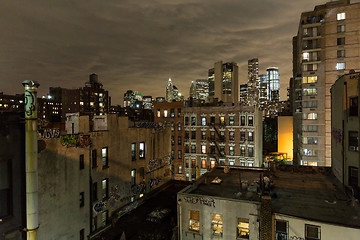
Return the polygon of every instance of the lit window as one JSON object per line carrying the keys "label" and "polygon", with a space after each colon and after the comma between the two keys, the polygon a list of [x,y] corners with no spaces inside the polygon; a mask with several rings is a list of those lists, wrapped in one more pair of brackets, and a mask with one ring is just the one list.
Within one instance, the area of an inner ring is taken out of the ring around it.
{"label": "lit window", "polygon": [[222,116],[218,119],[220,120],[220,124],[223,125],[225,124],[225,118],[226,117]]}
{"label": "lit window", "polygon": [[211,160],[210,165],[211,168],[214,168],[215,166],[215,160]]}
{"label": "lit window", "polygon": [[345,68],[345,63],[341,62],[343,63],[337,63],[336,65],[336,69],[339,70],[344,70]]}
{"label": "lit window", "polygon": [[206,154],[206,145],[202,145],[201,148],[201,152],[202,154]]}
{"label": "lit window", "polygon": [[229,131],[229,139],[230,141],[234,141],[235,139],[235,135],[234,131]]}
{"label": "lit window", "polygon": [[182,174],[182,166],[180,164],[178,167],[178,174]]}
{"label": "lit window", "polygon": [[320,226],[310,225],[306,224],[305,227],[305,238],[309,240],[318,240],[322,239],[320,237],[321,230]]}
{"label": "lit window", "polygon": [[157,117],[160,118],[161,117],[161,113],[160,109],[157,109]]}
{"label": "lit window", "polygon": [[178,131],[181,131],[182,126],[181,128],[181,122],[178,122]]}
{"label": "lit window", "polygon": [[312,96],[316,95],[317,89],[315,88],[304,88],[303,91],[303,95],[306,96]]}
{"label": "lit window", "polygon": [[196,117],[191,117],[191,125],[194,126],[196,125]]}
{"label": "lit window", "polygon": [[136,183],[136,169],[132,169],[131,172],[131,185],[135,185]]}
{"label": "lit window", "polygon": [[245,156],[245,146],[241,146],[240,149],[240,156]]}
{"label": "lit window", "polygon": [[206,126],[206,117],[203,117],[201,118],[202,126]]}
{"label": "lit window", "polygon": [[175,114],[174,109],[170,109],[170,117],[173,118],[175,117]]}
{"label": "lit window", "polygon": [[253,140],[253,132],[248,132],[248,141],[252,142]]}
{"label": "lit window", "polygon": [[229,163],[230,166],[234,166],[234,161],[232,160],[230,160]]}
{"label": "lit window", "polygon": [[317,113],[303,113],[303,119],[306,120],[317,120]]}
{"label": "lit window", "polygon": [[194,211],[190,210],[189,215],[189,230],[198,231],[199,231],[200,226],[199,211]]}
{"label": "lit window", "polygon": [[204,159],[202,159],[201,164],[201,168],[205,169],[206,167],[206,160]]}
{"label": "lit window", "polygon": [[317,144],[318,140],[318,138],[316,137],[303,137],[303,144],[315,144],[313,145]]}
{"label": "lit window", "polygon": [[234,116],[229,116],[229,125],[234,125]]}
{"label": "lit window", "polygon": [[317,155],[317,150],[313,149],[303,149],[303,152],[304,156],[312,157],[316,157]]}
{"label": "lit window", "polygon": [[106,167],[108,167],[108,149],[109,148],[106,147],[102,148],[102,160],[103,168]]}
{"label": "lit window", "polygon": [[317,81],[317,76],[310,76],[308,77],[303,77],[303,81],[302,82],[303,84],[310,83],[316,83]]}
{"label": "lit window", "polygon": [[237,231],[237,238],[244,239],[249,239],[249,220],[247,219],[238,218]]}
{"label": "lit window", "polygon": [[178,150],[178,159],[182,159],[182,150]]}
{"label": "lit window", "polygon": [[303,53],[303,59],[304,61],[308,61],[310,58],[310,54],[308,52],[304,52],[306,53]]}
{"label": "lit window", "polygon": [[168,116],[168,111],[166,110],[164,110],[164,117],[167,118]]}
{"label": "lit window", "polygon": [[140,142],[139,145],[139,158],[145,158],[145,143],[144,142]]}
{"label": "lit window", "polygon": [[136,160],[136,143],[131,143],[131,157],[133,161]]}
{"label": "lit window", "polygon": [[276,223],[276,240],[284,240],[288,239],[288,223],[289,222],[285,221],[276,220],[275,225]]}
{"label": "lit window", "polygon": [[229,155],[234,156],[234,146],[229,146]]}
{"label": "lit window", "polygon": [[253,118],[254,117],[250,116],[248,118],[248,126],[253,126]]}
{"label": "lit window", "polygon": [[196,146],[197,145],[193,144],[191,146],[191,153],[196,153]]}
{"label": "lit window", "polygon": [[346,19],[346,15],[343,11],[343,13],[338,13],[337,16],[337,20],[340,21],[338,20],[342,20]]}
{"label": "lit window", "polygon": [[212,234],[215,235],[222,235],[223,233],[223,226],[222,215],[216,214],[212,214],[212,220],[211,224]]}
{"label": "lit window", "polygon": [[84,102],[80,102],[81,107],[83,104],[84,106]]}
{"label": "lit window", "polygon": [[201,138],[202,140],[206,140],[206,131],[201,131]]}
{"label": "lit window", "polygon": [[108,198],[109,193],[108,188],[108,179],[103,179],[102,182],[102,196],[103,200]]}

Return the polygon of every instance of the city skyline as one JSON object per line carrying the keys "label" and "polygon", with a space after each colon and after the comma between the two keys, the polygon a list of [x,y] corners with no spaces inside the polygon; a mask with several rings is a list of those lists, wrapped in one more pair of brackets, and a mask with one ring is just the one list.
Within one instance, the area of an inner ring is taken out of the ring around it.
{"label": "city skyline", "polygon": [[247,83],[247,60],[255,57],[259,59],[260,74],[264,74],[269,66],[278,67],[281,78],[281,100],[286,99],[286,89],[292,73],[292,37],[296,35],[300,14],[305,11],[312,11],[314,6],[328,2],[319,0],[313,1],[290,2],[285,0],[256,2],[246,1],[227,1],[223,2],[207,1],[174,1],[170,2],[159,0],[154,3],[143,1],[126,1],[120,4],[113,2],[102,3],[98,2],[71,2],[63,3],[52,1],[41,1],[34,3],[3,2],[0,12],[2,19],[0,26],[3,32],[0,42],[1,56],[0,69],[3,79],[0,91],[8,94],[23,93],[21,82],[28,79],[40,82],[39,96],[48,93],[50,87],[79,88],[92,72],[99,74],[99,80],[112,98],[112,104],[122,104],[123,95],[128,89],[137,90],[144,95],[165,96],[165,87],[170,76],[181,93],[188,97],[188,89],[192,81],[207,77],[207,71],[216,61],[235,62],[239,65],[239,84]]}

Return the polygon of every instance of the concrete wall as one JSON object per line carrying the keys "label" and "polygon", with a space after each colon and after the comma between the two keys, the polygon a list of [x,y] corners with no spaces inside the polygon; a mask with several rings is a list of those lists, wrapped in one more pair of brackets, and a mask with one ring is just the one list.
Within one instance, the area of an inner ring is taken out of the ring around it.
{"label": "concrete wall", "polygon": [[288,221],[288,239],[298,239],[305,240],[305,224],[313,225],[321,227],[321,239],[332,240],[344,239],[349,240],[355,240],[359,239],[360,233],[360,229],[353,228],[330,224],[317,222],[313,221],[309,221],[304,219],[283,215],[275,214],[275,220],[279,220]]}
{"label": "concrete wall", "polygon": [[[224,199],[210,196],[180,193],[177,198],[178,202],[178,226],[180,230],[180,240],[195,239],[236,239],[237,233],[237,222],[239,218],[249,219],[249,224],[250,240],[259,239],[259,227],[258,218],[260,205],[253,202],[249,202],[237,200]],[[212,214],[218,214],[222,215],[223,223],[223,236],[221,237],[212,235],[211,224]],[[200,212],[200,231],[198,232],[189,229],[189,210],[195,210]],[[204,199],[212,203],[209,205],[203,204],[195,199]]]}

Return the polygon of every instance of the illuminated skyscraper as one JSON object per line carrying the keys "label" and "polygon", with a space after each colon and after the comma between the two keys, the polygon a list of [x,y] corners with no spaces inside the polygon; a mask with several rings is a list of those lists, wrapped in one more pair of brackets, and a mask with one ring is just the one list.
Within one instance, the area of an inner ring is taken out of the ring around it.
{"label": "illuminated skyscraper", "polygon": [[197,79],[196,82],[196,99],[201,100],[203,100],[208,101],[209,95],[209,81],[206,79]]}
{"label": "illuminated skyscraper", "polygon": [[196,99],[196,88],[193,80],[190,87],[189,97],[193,99]]}
{"label": "illuminated skyscraper", "polygon": [[258,90],[259,84],[259,65],[258,58],[255,58],[248,60],[248,101],[250,106],[254,106],[258,105],[259,99],[259,88]]}
{"label": "illuminated skyscraper", "polygon": [[237,103],[239,98],[238,75],[238,68],[237,64],[233,62],[229,63],[224,63],[221,61],[214,63],[214,68],[209,69],[208,73],[209,89],[209,97],[212,99],[217,98],[218,101]]}
{"label": "illuminated skyscraper", "polygon": [[280,78],[279,71],[277,67],[271,67],[267,68],[267,79],[268,83],[267,92],[267,99],[271,101],[279,101],[280,99]]}

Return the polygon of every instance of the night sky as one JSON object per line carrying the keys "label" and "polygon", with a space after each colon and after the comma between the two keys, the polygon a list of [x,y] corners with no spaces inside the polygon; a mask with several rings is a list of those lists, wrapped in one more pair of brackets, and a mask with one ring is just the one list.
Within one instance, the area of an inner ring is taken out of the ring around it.
{"label": "night sky", "polygon": [[39,95],[47,94],[49,86],[72,88],[83,87],[90,73],[97,73],[105,89],[109,90],[113,104],[122,104],[123,93],[129,89],[136,90],[144,95],[165,96],[165,89],[169,76],[185,96],[189,96],[189,88],[192,80],[206,78],[208,69],[217,61],[234,61],[238,63],[240,84],[247,82],[247,60],[255,57],[259,58],[260,73],[264,73],[267,67],[274,66],[279,67],[281,78],[281,99],[286,99],[286,89],[292,73],[292,38],[297,32],[301,12],[313,10],[314,6],[326,2],[318,0],[188,0],[125,0],[121,1],[109,0],[69,0],[62,1],[56,0],[22,1],[0,1],[0,69],[1,79],[0,92],[7,94],[23,93],[21,82],[28,79],[40,82]]}

